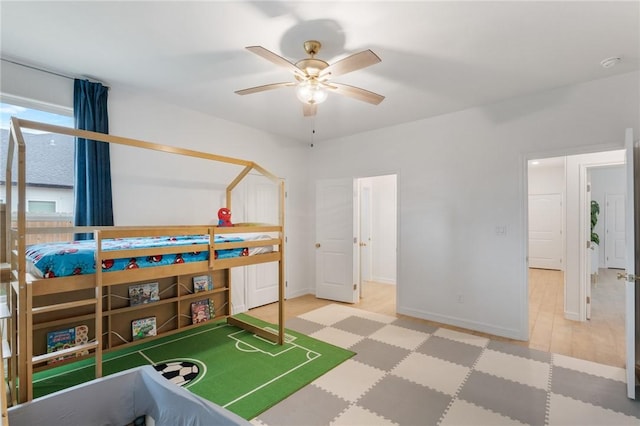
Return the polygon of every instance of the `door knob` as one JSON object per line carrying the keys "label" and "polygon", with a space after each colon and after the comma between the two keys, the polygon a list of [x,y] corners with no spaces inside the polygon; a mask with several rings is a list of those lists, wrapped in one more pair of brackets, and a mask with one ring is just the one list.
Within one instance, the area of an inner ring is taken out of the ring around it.
{"label": "door knob", "polygon": [[315,246],[316,248],[320,248],[321,246],[321,244],[320,243],[316,243]]}
{"label": "door knob", "polygon": [[621,272],[617,273],[617,279],[622,280],[624,280],[630,282],[640,281],[640,276],[635,275],[631,274],[627,274],[626,271],[625,272]]}

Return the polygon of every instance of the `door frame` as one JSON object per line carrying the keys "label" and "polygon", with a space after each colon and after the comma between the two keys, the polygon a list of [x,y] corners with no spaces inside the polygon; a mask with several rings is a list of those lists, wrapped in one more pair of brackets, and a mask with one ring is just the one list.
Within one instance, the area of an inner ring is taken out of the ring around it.
{"label": "door frame", "polygon": [[[521,291],[521,302],[520,329],[524,331],[524,338],[528,341],[530,337],[529,322],[529,238],[528,234],[529,228],[528,206],[529,184],[529,164],[531,160],[561,157],[569,157],[593,154],[601,154],[605,155],[614,151],[624,151],[621,138],[621,144],[613,145],[605,145],[568,151],[552,151],[532,153],[522,156],[522,186],[523,240],[522,248],[525,258],[522,274],[524,285]],[[567,240],[569,232],[567,220],[567,206],[569,194],[565,191],[565,204],[563,211],[565,233],[563,247],[564,245],[565,272],[563,280],[565,306],[564,310],[565,318],[580,321],[586,321],[586,306],[585,287],[588,281],[590,285],[589,265],[585,263],[587,232],[580,232],[579,241],[579,252],[580,262],[579,273],[580,281],[578,298],[582,301],[575,317],[567,314],[567,296],[566,292],[567,286],[567,271],[570,266],[568,255],[570,248]],[[584,205],[586,194],[586,166],[584,170],[580,169],[578,178],[580,183],[579,188],[580,194],[578,195],[582,201],[579,220],[584,224],[590,224],[590,217],[586,217]],[[619,162],[603,161],[605,162],[595,162],[589,166],[624,164]]]}
{"label": "door frame", "polygon": [[[369,180],[375,180],[380,178],[391,177],[395,177],[394,195],[395,221],[389,225],[395,227],[395,248],[394,252],[395,260],[395,285],[398,285],[398,239],[399,235],[398,222],[399,205],[398,200],[398,173],[384,174],[360,177],[356,178],[357,184],[357,206],[361,209],[363,205],[363,199],[362,194],[364,189],[372,189],[368,191],[369,200],[368,198],[369,230],[369,234],[374,240],[367,247],[370,249],[376,245],[376,236],[371,232],[374,207],[372,203],[377,194],[375,187],[365,187],[362,181]],[[358,229],[358,239],[359,245],[369,243],[363,241],[362,229],[362,217],[368,213],[359,210],[357,215]],[[358,266],[362,270],[365,265],[361,255]],[[360,274],[360,289],[362,289],[365,274]],[[375,279],[372,266],[370,272],[372,279],[375,283]],[[369,251],[371,265],[373,262],[373,252]]]}
{"label": "door frame", "polygon": [[[590,309],[587,297],[591,294],[590,290],[591,286],[591,254],[590,242],[591,238],[590,233],[590,195],[588,195],[590,182],[590,171],[596,168],[607,167],[619,165],[625,166],[624,158],[622,161],[609,160],[605,160],[581,164],[579,167],[579,198],[581,202],[580,209],[580,229],[584,232],[580,232],[579,239],[580,259],[582,259],[580,271],[579,298],[580,303],[579,308],[579,321],[585,321],[590,319]],[[602,154],[605,155],[610,151],[603,151]]]}

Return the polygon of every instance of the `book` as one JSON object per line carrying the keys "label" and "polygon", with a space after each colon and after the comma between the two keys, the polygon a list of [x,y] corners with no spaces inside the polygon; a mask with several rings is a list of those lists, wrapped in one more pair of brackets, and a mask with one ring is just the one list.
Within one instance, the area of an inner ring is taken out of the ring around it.
{"label": "book", "polygon": [[159,286],[157,282],[150,283],[138,284],[129,286],[129,296],[130,306],[132,306],[149,303],[155,302],[160,300],[159,293]]}
{"label": "book", "polygon": [[149,317],[137,319],[133,320],[131,325],[132,327],[132,337],[134,341],[142,339],[148,337],[157,335],[156,321],[156,317],[154,315],[153,317]]}
{"label": "book", "polygon": [[[80,326],[47,332],[47,353],[52,353],[64,349],[70,348],[81,344],[88,343],[88,327],[85,325],[78,325]],[[75,354],[70,354],[53,359],[48,361],[48,364],[59,362],[73,357],[87,354],[88,350],[81,353]]]}
{"label": "book", "polygon": [[192,324],[196,324],[205,322],[209,320],[213,317],[213,313],[212,304],[210,299],[203,299],[191,303]]}
{"label": "book", "polygon": [[202,275],[193,277],[193,289],[194,293],[205,291],[209,291],[213,289],[213,283],[210,275]]}

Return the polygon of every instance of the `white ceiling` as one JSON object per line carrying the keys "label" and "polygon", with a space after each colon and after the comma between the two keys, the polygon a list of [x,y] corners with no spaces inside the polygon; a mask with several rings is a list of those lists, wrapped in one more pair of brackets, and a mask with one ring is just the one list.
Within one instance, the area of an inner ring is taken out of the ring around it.
{"label": "white ceiling", "polygon": [[[116,2],[1,1],[1,57],[69,75],[95,78],[109,85],[145,90],[162,99],[238,123],[309,143],[314,128],[316,142],[439,115],[522,95],[638,70],[640,59],[640,10],[638,1],[557,1],[537,2],[515,1],[442,1],[294,2],[282,1]],[[334,94],[318,108],[318,116],[306,119],[291,87],[244,96],[235,95],[234,90],[275,82],[292,81],[290,73],[245,50],[245,46],[260,45],[294,62],[304,57],[303,41],[315,38],[324,44],[318,57],[330,63],[365,49],[371,49],[383,60],[379,64],[335,78],[337,82],[358,86],[387,97],[378,107]],[[624,60],[616,67],[604,69],[599,61],[617,55]]]}

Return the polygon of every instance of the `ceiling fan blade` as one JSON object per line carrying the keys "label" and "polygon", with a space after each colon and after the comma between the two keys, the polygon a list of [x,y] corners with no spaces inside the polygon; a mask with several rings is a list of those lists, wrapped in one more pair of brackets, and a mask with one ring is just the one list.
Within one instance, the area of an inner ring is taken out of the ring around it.
{"label": "ceiling fan blade", "polygon": [[261,46],[247,46],[246,49],[262,57],[279,66],[287,69],[293,73],[300,76],[304,77],[304,73],[295,65],[286,59],[267,49]]}
{"label": "ceiling fan blade", "polygon": [[260,92],[279,88],[289,86],[295,86],[295,83],[291,82],[283,82],[281,83],[275,83],[244,89],[235,91],[236,94],[243,95],[251,94]]}
{"label": "ceiling fan blade", "polygon": [[303,113],[305,117],[308,116],[315,116],[317,112],[317,104],[313,104],[303,103]]}
{"label": "ceiling fan blade", "polygon": [[380,104],[385,98],[384,96],[378,94],[364,89],[349,85],[331,82],[331,83],[322,84],[331,90],[330,93],[335,93],[353,98],[376,105]]}
{"label": "ceiling fan blade", "polygon": [[342,75],[354,71],[379,63],[381,60],[374,52],[368,49],[364,51],[351,55],[330,65],[320,73],[320,77],[330,74],[334,76]]}

